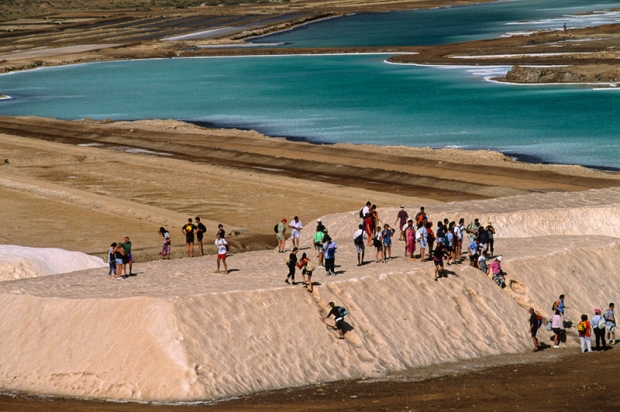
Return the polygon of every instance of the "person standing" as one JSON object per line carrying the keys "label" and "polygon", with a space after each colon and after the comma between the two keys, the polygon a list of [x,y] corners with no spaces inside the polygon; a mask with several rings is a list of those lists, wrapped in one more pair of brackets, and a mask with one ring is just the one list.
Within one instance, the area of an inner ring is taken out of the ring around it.
{"label": "person standing", "polygon": [[286,238],[285,236],[287,219],[285,218],[284,218],[277,224],[276,229],[276,237],[278,241],[278,252],[281,253],[285,253],[285,246]]}
{"label": "person standing", "polygon": [[124,242],[121,243],[121,247],[122,247],[125,254],[124,257],[124,263],[129,265],[129,276],[133,276],[132,269],[133,259],[131,251],[132,244],[128,237],[124,237]]}
{"label": "person standing", "polygon": [[415,261],[415,257],[414,255],[416,248],[415,232],[416,232],[412,219],[409,218],[407,226],[405,229],[406,249],[406,255],[409,259],[409,261]]}
{"label": "person standing", "polygon": [[[295,274],[297,262],[297,256],[298,248],[294,246],[292,250],[289,254],[285,262],[289,270],[289,272],[285,280],[285,283],[295,285]],[[289,282],[289,278],[292,280]]]}
{"label": "person standing", "polygon": [[[313,291],[312,280],[312,274],[315,268],[315,267],[306,255],[306,253],[303,253],[301,259],[297,265],[297,268],[302,269],[302,275],[303,283],[310,293]],[[307,280],[305,279],[307,275]]]}
{"label": "person standing", "polygon": [[464,237],[463,234],[465,230],[464,223],[464,218],[460,218],[458,223],[455,228],[455,234],[457,235],[457,239],[458,243],[457,245],[456,254],[458,258],[458,263],[462,263],[462,249],[463,241]]}
{"label": "person standing", "polygon": [[199,252],[202,257],[204,255],[203,248],[203,237],[205,232],[206,234],[207,229],[204,224],[201,223],[200,217],[196,216],[195,218],[196,224],[196,237],[199,248]]}
{"label": "person standing", "polygon": [[188,218],[188,222],[182,227],[182,232],[186,238],[186,257],[193,257],[194,245],[194,236],[196,231],[196,227],[193,223],[192,218]]}
{"label": "person standing", "polygon": [[472,238],[468,247],[468,251],[470,259],[470,265],[473,267],[477,267],[479,254],[478,253],[478,240],[474,238]]}
{"label": "person standing", "polygon": [[388,259],[392,260],[391,259],[391,248],[392,240],[391,240],[394,233],[394,229],[391,229],[388,224],[385,224],[382,232],[383,250],[384,258],[384,262],[387,262]]}
{"label": "person standing", "polygon": [[299,243],[300,233],[303,228],[303,226],[301,222],[298,217],[296,215],[290,223],[289,226],[291,229],[291,233],[292,245],[297,248],[299,247]]}
{"label": "person standing", "polygon": [[556,309],[554,314],[552,315],[550,319],[552,330],[554,333],[554,348],[559,348],[560,340],[561,342],[560,336],[562,333],[563,320],[560,311]]}
{"label": "person standing", "polygon": [[322,221],[323,220],[319,218],[318,220],[317,218],[317,224],[315,232],[325,232],[326,230],[326,228]]}
{"label": "person standing", "polygon": [[357,231],[353,235],[353,239],[355,247],[356,245],[357,257],[358,262],[357,266],[361,266],[364,264],[365,244],[365,233],[363,224],[360,224]]}
{"label": "person standing", "polygon": [[333,315],[335,319],[335,325],[331,327],[335,330],[338,330],[339,334],[339,339],[344,339],[344,334],[343,327],[344,317],[347,313],[346,309],[342,307],[335,306],[334,302],[328,302],[331,309],[327,316],[323,318],[323,322]]}
{"label": "person standing", "polygon": [[492,225],[492,222],[489,220],[487,223],[486,230],[488,234],[488,249],[490,253],[490,256],[494,256],[494,241],[495,229]]}
{"label": "person standing", "polygon": [[534,308],[530,307],[529,310],[530,315],[529,320],[529,333],[534,344],[535,348],[532,352],[537,352],[541,350],[541,345],[536,336],[538,330],[539,324],[538,316],[535,314]]}
{"label": "person standing", "polygon": [[401,205],[395,221],[394,225],[399,228],[400,232],[399,240],[403,241],[405,238],[404,234],[407,221],[408,217],[409,217],[407,212],[405,210],[403,205]]}
{"label": "person standing", "polygon": [[335,256],[337,248],[337,244],[328,236],[326,236],[326,242],[324,243],[325,263],[326,276],[336,276],[335,269]]}
{"label": "person standing", "polygon": [[615,343],[615,328],[616,324],[614,312],[614,303],[610,303],[609,308],[605,311],[604,316],[606,323],[607,338],[609,344],[614,345]]}
{"label": "person standing", "polygon": [[438,243],[433,253],[433,259],[435,267],[435,273],[434,280],[437,281],[439,277],[443,275],[444,268],[443,263],[444,247],[442,244]]}
{"label": "person standing", "polygon": [[422,222],[422,225],[420,225],[416,233],[416,236],[417,240],[420,244],[420,256],[421,262],[425,262],[425,255],[427,247],[427,240],[428,232],[426,228],[426,222]]}
{"label": "person standing", "polygon": [[116,278],[117,273],[116,264],[116,259],[114,253],[115,247],[116,249],[117,243],[115,242],[113,243],[112,243],[107,253],[107,257],[109,265],[109,269],[108,276],[111,277],[113,273]]}
{"label": "person standing", "polygon": [[[376,261],[377,263],[385,261],[384,260],[383,243],[382,234],[380,226],[376,226],[373,236],[373,240],[372,241],[376,251]],[[378,257],[381,256],[381,258]]]}
{"label": "person standing", "polygon": [[126,269],[125,257],[125,253],[119,241],[116,246],[114,250],[114,255],[116,263],[117,273],[115,277],[120,280],[124,280],[127,276]]}
{"label": "person standing", "polygon": [[228,250],[229,250],[229,245],[227,241],[221,237],[219,233],[216,233],[216,237],[215,244],[217,248],[218,252],[216,263],[217,263],[217,269],[215,273],[220,273],[220,261],[223,265],[224,269],[224,274],[228,274],[226,259]]}
{"label": "person standing", "polygon": [[324,267],[324,263],[323,261],[324,257],[323,242],[324,244],[325,230],[326,230],[323,226],[323,230],[317,230],[314,235],[313,238],[314,245],[317,252],[317,256],[319,267]]}
{"label": "person standing", "polygon": [[592,331],[591,325],[588,321],[588,316],[582,313],[581,320],[577,327],[580,339],[581,349],[584,354],[586,351],[586,345],[587,347],[587,352],[593,352],[591,346],[591,329]]}
{"label": "person standing", "polygon": [[225,231],[222,224],[219,224],[217,233],[221,234],[220,235],[220,238],[224,239],[225,237]]}
{"label": "person standing", "polygon": [[415,219],[416,229],[420,228],[422,224],[426,218],[425,208],[424,207],[420,207],[420,211],[415,215]]}
{"label": "person standing", "polygon": [[478,237],[480,226],[479,219],[475,217],[474,221],[469,223],[466,229],[466,232],[471,240],[476,239],[478,239]]}
{"label": "person standing", "polygon": [[601,314],[601,310],[597,308],[594,311],[595,315],[593,316],[591,324],[595,336],[596,350],[601,350],[601,341],[602,343],[602,348],[604,351],[607,349],[606,345],[605,334],[606,326],[606,322],[604,318]]}
{"label": "person standing", "polygon": [[171,240],[169,232],[163,227],[160,227],[159,234],[163,244],[162,246],[162,250],[160,254],[161,255],[163,260],[169,259],[170,257],[171,244]]}

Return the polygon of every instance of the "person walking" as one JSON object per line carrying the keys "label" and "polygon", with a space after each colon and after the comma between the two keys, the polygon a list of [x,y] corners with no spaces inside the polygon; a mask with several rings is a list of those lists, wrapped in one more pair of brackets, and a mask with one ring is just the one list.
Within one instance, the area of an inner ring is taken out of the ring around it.
{"label": "person walking", "polygon": [[160,254],[163,260],[169,259],[170,257],[171,245],[171,240],[169,232],[163,227],[160,227],[159,234],[159,235],[162,240],[162,250]]}
{"label": "person walking", "polygon": [[360,224],[357,231],[353,233],[353,240],[356,247],[357,257],[358,262],[357,266],[361,266],[364,264],[365,244],[365,233],[363,224]]}
{"label": "person walking", "polygon": [[536,336],[539,326],[540,321],[538,315],[535,313],[534,308],[530,307],[529,310],[530,315],[529,320],[529,334],[535,347],[533,352],[537,352],[542,349],[541,345]]}
{"label": "person walking", "polygon": [[[303,253],[301,259],[297,265],[298,268],[302,270],[302,277],[303,283],[310,293],[313,291],[312,278],[312,274],[315,268],[315,267],[306,255],[306,253]],[[306,279],[307,276],[307,281]]]}
{"label": "person walking", "polygon": [[[324,252],[323,247],[326,228],[323,226],[321,231],[317,226],[317,230],[314,235],[313,238],[314,245],[317,252],[317,256],[319,267],[324,267]],[[362,226],[364,225],[359,225]]]}
{"label": "person walking", "polygon": [[405,231],[406,247],[405,252],[410,261],[414,261],[415,259],[414,255],[416,248],[415,234],[416,230],[413,223],[413,219],[409,219],[406,226]]}
{"label": "person walking", "polygon": [[438,243],[435,248],[433,252],[433,260],[435,268],[435,272],[434,279],[436,282],[443,274],[444,268],[443,264],[444,246],[440,243]]}
{"label": "person walking", "polygon": [[[376,251],[376,262],[378,263],[384,261],[383,242],[380,226],[376,226],[373,237],[372,241]],[[381,258],[378,257],[381,256]]]}
{"label": "person walking", "polygon": [[203,241],[204,233],[206,233],[207,229],[205,225],[201,223],[200,217],[196,216],[195,218],[196,224],[196,237],[199,248],[200,257],[204,255],[203,248]]}
{"label": "person walking", "polygon": [[425,262],[425,255],[428,243],[427,242],[428,232],[426,228],[426,222],[422,222],[422,223],[416,232],[416,239],[420,245],[420,258],[421,262]]}
{"label": "person walking", "polygon": [[610,303],[609,308],[605,311],[604,316],[606,323],[607,338],[610,345],[615,345],[615,328],[616,324],[614,312],[614,303]]}
{"label": "person walking", "polygon": [[289,271],[285,280],[285,283],[295,285],[295,273],[298,259],[297,258],[298,248],[294,246],[291,252],[290,252],[285,261]]}
{"label": "person walking", "polygon": [[605,352],[606,348],[607,350],[605,336],[606,327],[606,323],[605,319],[601,314],[601,310],[595,307],[594,314],[591,324],[595,337],[595,349],[600,351],[601,347],[601,341],[602,343],[602,348]]}
{"label": "person walking", "polygon": [[407,212],[405,210],[403,205],[401,205],[394,224],[400,230],[400,234],[399,239],[401,241],[405,240],[404,232],[408,217],[409,217]]}
{"label": "person walking", "polygon": [[220,233],[216,233],[215,244],[218,250],[217,259],[216,261],[217,265],[217,269],[215,273],[220,273],[220,261],[223,265],[224,269],[224,274],[228,274],[227,264],[226,261],[227,253],[229,249],[229,244],[225,239],[221,237]]}
{"label": "person walking", "polygon": [[591,325],[588,321],[588,316],[582,313],[581,320],[577,327],[580,339],[581,349],[584,354],[586,351],[586,345],[587,347],[587,352],[593,352],[591,346],[591,329],[592,331]]}
{"label": "person walking", "polygon": [[328,236],[326,238],[326,242],[324,243],[325,263],[326,276],[336,276],[335,269],[335,256],[337,248],[337,244]]}
{"label": "person walking", "polygon": [[554,314],[552,315],[550,319],[552,330],[554,334],[554,348],[559,348],[560,346],[561,339],[560,335],[562,334],[563,320],[560,311],[556,309]]}

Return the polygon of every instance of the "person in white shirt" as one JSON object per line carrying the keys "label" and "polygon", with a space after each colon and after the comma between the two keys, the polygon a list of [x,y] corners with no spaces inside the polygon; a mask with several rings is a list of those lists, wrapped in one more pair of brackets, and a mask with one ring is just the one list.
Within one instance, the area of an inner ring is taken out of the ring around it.
{"label": "person in white shirt", "polygon": [[300,232],[303,228],[303,226],[301,222],[298,217],[299,216],[295,216],[293,220],[290,222],[289,226],[291,229],[291,238],[293,246],[294,247],[299,247],[299,242]]}
{"label": "person in white shirt", "polygon": [[421,261],[425,261],[425,254],[427,246],[427,239],[428,233],[426,228],[424,224],[417,230],[416,235],[416,239],[420,244],[420,257]]}
{"label": "person in white shirt", "polygon": [[215,273],[220,273],[220,262],[224,263],[223,264],[225,274],[228,274],[226,259],[227,253],[229,249],[229,245],[227,241],[221,237],[219,231],[216,236],[215,244],[218,250],[217,261],[217,269]]}
{"label": "person in white shirt", "polygon": [[366,234],[364,230],[364,225],[360,223],[358,230],[354,233],[353,237],[354,243],[356,247],[358,262],[357,266],[362,266],[364,263],[365,244]]}

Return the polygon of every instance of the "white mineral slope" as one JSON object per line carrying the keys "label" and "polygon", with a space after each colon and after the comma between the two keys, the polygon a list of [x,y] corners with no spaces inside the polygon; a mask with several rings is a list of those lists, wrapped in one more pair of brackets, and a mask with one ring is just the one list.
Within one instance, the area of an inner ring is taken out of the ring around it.
{"label": "white mineral slope", "polygon": [[[552,301],[562,292],[567,296],[567,320],[575,321],[580,316],[619,298],[620,240],[613,235],[538,233],[530,238],[511,226],[513,220],[521,224],[518,203],[532,225],[542,224],[532,206],[550,201],[546,193],[504,202],[486,201],[438,206],[429,213],[473,216],[486,211],[496,220],[508,215],[500,230],[516,235],[496,239],[496,250],[503,254],[508,286],[502,290],[481,272],[466,265],[447,266],[448,276],[434,282],[432,262],[410,262],[402,257],[403,242],[395,241],[393,260],[386,264],[372,263],[357,268],[351,236],[358,222],[357,211],[323,218],[338,244],[337,277],[327,277],[317,268],[313,280],[318,283],[312,295],[302,287],[285,285],[284,255],[273,251],[258,251],[229,256],[230,275],[214,274],[214,256],[133,265],[138,275],[123,281],[108,279],[105,268],[0,283],[0,389],[60,395],[148,401],[186,401],[215,399],[258,391],[342,379],[377,376],[407,368],[530,350],[527,307],[532,306],[546,318]],[[600,191],[589,193],[603,200],[583,207],[584,217],[572,211],[586,227],[610,216],[615,205],[607,200],[618,192]],[[346,340],[341,340],[322,322],[329,300],[348,308]],[[558,196],[552,205],[539,208],[558,216],[579,208],[569,197]],[[307,222],[301,249],[317,263],[309,242],[314,222]],[[380,210],[381,217],[392,224],[396,210]],[[569,330],[569,348],[577,348],[574,327]],[[541,340],[548,340],[549,333],[541,330]]]}
{"label": "white mineral slope", "polygon": [[97,268],[106,266],[102,259],[79,252],[65,251],[67,250],[52,248],[36,248],[8,245],[0,245],[0,281],[51,275],[76,271],[92,268]]}

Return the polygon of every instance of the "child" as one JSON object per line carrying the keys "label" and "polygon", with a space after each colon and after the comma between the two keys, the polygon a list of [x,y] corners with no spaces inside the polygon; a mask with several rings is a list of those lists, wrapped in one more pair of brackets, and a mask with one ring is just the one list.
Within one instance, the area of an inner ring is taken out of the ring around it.
{"label": "child", "polygon": [[577,329],[579,334],[582,352],[586,353],[586,344],[588,352],[593,352],[591,348],[591,326],[587,319],[589,318],[584,313],[581,317],[581,322],[578,323]]}
{"label": "child", "polygon": [[116,260],[114,254],[114,252],[117,246],[117,242],[113,242],[108,250],[108,254],[107,254],[109,266],[109,271],[108,276],[111,277],[113,273],[116,278],[117,273],[116,264]]}
{"label": "child", "polygon": [[395,231],[395,230],[390,228],[389,224],[385,224],[384,229],[381,234],[383,243],[383,247],[384,263],[386,263],[388,259],[391,259],[391,238]]}

